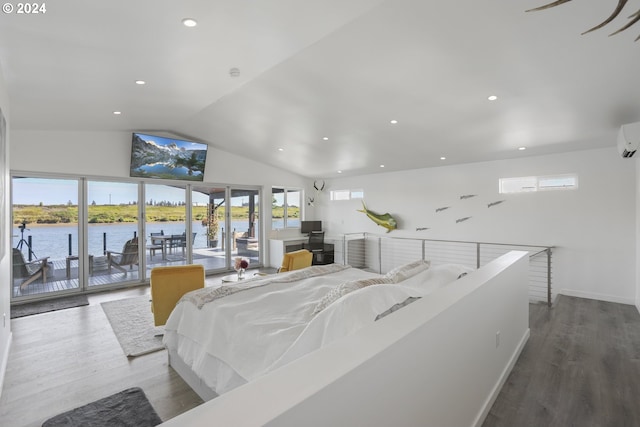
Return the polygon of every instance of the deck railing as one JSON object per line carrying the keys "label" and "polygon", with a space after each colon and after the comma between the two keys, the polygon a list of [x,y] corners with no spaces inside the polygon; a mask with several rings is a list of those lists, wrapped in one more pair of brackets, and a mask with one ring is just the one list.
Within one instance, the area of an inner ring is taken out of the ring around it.
{"label": "deck railing", "polygon": [[430,260],[433,265],[452,263],[460,264],[476,269],[512,250],[529,251],[530,262],[529,275],[529,297],[531,301],[544,302],[551,306],[554,296],[552,285],[552,258],[553,246],[446,240],[428,239],[404,237],[391,237],[367,233],[349,233],[342,236],[342,240],[335,243],[341,247],[337,252],[343,255],[335,261],[383,274],[393,268],[416,259]]}

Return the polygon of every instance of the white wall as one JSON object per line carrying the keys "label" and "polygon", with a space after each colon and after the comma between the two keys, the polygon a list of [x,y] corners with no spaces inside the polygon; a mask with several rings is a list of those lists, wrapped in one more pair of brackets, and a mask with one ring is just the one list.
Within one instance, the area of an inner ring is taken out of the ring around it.
{"label": "white wall", "polygon": [[[11,140],[11,170],[16,171],[68,174],[97,177],[129,178],[129,171],[131,148],[131,132],[38,131],[14,131]],[[304,188],[310,183],[304,178],[297,175],[210,147],[208,153],[204,179],[205,183],[263,186],[263,205],[271,207],[271,186],[283,186]],[[269,235],[271,220],[269,208],[262,211],[265,221],[265,236]],[[267,258],[264,265],[268,264]]]}
{"label": "white wall", "polygon": [[[389,212],[399,220],[399,229],[387,235],[537,245],[555,245],[553,264],[553,287],[561,292],[572,295],[630,304],[637,302],[636,267],[636,194],[635,161],[622,159],[615,147],[511,160],[505,160],[335,179],[327,182],[327,188],[316,208],[330,234],[364,231],[378,233],[386,231],[355,210],[361,208],[361,201],[329,202],[328,190],[363,188],[368,208],[378,213]],[[508,177],[557,175],[576,172],[579,178],[579,189],[572,191],[555,191],[510,195],[498,195],[498,178]],[[459,196],[473,193],[478,196],[461,201]],[[489,209],[488,204],[500,200],[506,201]],[[469,216],[469,220],[456,224],[456,219]],[[447,206],[451,208],[438,213],[434,210]],[[427,226],[427,231],[415,231]]]}
{"label": "white wall", "polygon": [[[13,151],[11,162],[11,170],[48,172],[55,173],[69,173],[80,175],[128,178],[131,152],[131,132],[36,131],[13,131],[11,147]],[[208,153],[204,181],[211,183],[229,183],[243,185],[290,185],[303,187],[307,182],[300,176],[210,147]]]}
{"label": "white wall", "polygon": [[[11,340],[10,315],[10,280],[9,280],[11,268],[11,239],[5,238],[3,243],[5,251],[5,255],[0,261],[0,396],[2,392],[2,388],[8,357]],[[7,145],[4,154],[8,162],[10,150],[9,149],[9,141],[10,137],[9,130],[10,126],[9,105],[9,100],[3,76],[0,69],[0,108],[5,118],[7,126]],[[5,218],[9,219],[9,186],[8,169],[3,171],[0,167],[0,173],[5,173],[5,181],[6,185],[0,189],[0,209],[4,209]],[[10,236],[10,229],[8,220],[0,223],[0,235],[5,236]]]}
{"label": "white wall", "polygon": [[635,161],[636,167],[636,178],[635,182],[636,194],[636,288],[635,305],[640,313],[640,159]]}

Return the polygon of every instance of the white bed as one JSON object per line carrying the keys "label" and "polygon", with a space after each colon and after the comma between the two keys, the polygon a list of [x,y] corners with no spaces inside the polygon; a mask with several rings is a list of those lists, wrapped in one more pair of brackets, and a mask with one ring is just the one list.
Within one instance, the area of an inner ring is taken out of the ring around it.
{"label": "white bed", "polygon": [[313,266],[306,269],[251,279],[219,288],[207,288],[189,293],[180,301],[169,318],[165,327],[164,343],[168,350],[171,364],[201,397],[206,400],[228,391],[269,372],[357,330],[416,298],[421,298],[472,270],[463,266],[450,264],[430,267],[428,262],[417,261],[395,269],[383,276],[342,265]]}

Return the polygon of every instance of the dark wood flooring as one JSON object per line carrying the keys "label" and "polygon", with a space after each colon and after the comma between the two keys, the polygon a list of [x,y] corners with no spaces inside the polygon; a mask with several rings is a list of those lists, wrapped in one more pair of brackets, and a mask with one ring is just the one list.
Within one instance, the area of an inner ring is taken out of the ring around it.
{"label": "dark wood flooring", "polygon": [[640,315],[635,306],[570,297],[560,295],[552,309],[542,304],[530,304],[530,320],[531,336],[512,372],[500,393],[484,423],[483,427],[570,426],[590,427],[621,426],[640,426]]}

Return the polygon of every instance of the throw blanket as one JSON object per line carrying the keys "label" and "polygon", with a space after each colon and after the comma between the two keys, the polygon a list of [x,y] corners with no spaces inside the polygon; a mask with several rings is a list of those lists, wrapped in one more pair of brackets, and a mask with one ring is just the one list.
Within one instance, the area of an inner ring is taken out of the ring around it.
{"label": "throw blanket", "polygon": [[251,289],[268,285],[272,283],[288,283],[298,281],[307,278],[329,274],[345,270],[352,267],[348,265],[332,264],[325,265],[313,266],[304,269],[268,276],[258,276],[230,285],[223,285],[219,287],[211,288],[205,288],[190,292],[184,295],[179,302],[187,301],[193,304],[200,309],[206,304],[213,301],[235,293]]}

